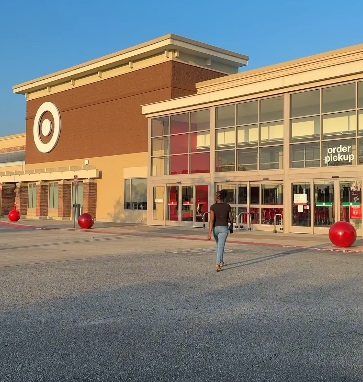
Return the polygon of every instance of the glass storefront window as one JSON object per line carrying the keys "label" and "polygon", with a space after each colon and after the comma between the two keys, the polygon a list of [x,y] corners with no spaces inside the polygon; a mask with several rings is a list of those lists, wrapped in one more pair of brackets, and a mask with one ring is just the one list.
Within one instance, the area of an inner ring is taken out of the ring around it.
{"label": "glass storefront window", "polygon": [[311,209],[310,200],[311,202],[310,183],[297,183],[292,185],[292,226],[300,226],[311,227]]}
{"label": "glass storefront window", "polygon": [[189,113],[182,113],[184,114],[180,114],[172,115],[170,117],[170,134],[176,134],[185,133],[189,131]]}
{"label": "glass storefront window", "polygon": [[210,154],[209,152],[206,152],[202,153],[190,154],[190,173],[209,173],[210,171]]}
{"label": "glass storefront window", "polygon": [[159,136],[168,135],[169,133],[169,116],[164,116],[166,117],[162,117],[151,119],[151,135],[152,137]]}
{"label": "glass storefront window", "polygon": [[283,120],[283,99],[282,95],[277,97],[262,99],[260,102],[260,122],[279,120]]}
{"label": "glass storefront window", "polygon": [[193,187],[191,186],[183,186],[182,189],[182,221],[193,221],[193,213],[194,209],[193,196]]}
{"label": "glass storefront window", "polygon": [[235,151],[233,150],[228,150],[224,151],[216,151],[216,166],[215,171],[218,172],[235,171]]}
{"label": "glass storefront window", "polygon": [[178,192],[179,187],[177,186],[167,186],[168,205],[167,209],[167,213],[166,220],[174,221],[178,221],[178,205],[179,201]]}
{"label": "glass storefront window", "polygon": [[322,121],[323,139],[330,138],[342,138],[352,136],[356,137],[357,124],[356,111],[340,113],[325,115],[322,117]]}
{"label": "glass storefront window", "polygon": [[320,113],[320,90],[318,89],[302,92],[292,94],[290,100],[291,100],[290,113],[290,117],[298,117],[315,115]]}
{"label": "glass storefront window", "polygon": [[244,171],[257,170],[258,156],[258,149],[256,148],[252,148],[254,149],[249,149],[237,150],[237,171]]}
{"label": "glass storefront window", "polygon": [[354,109],[356,106],[356,100],[355,83],[348,83],[348,84],[326,87],[322,89],[322,112],[325,113],[345,110]]}
{"label": "glass storefront window", "polygon": [[249,102],[246,102],[238,104],[237,105],[237,125],[244,125],[248,124],[257,123],[258,121],[258,101],[253,101]]}
{"label": "glass storefront window", "polygon": [[362,226],[362,204],[361,180],[356,180],[354,181],[344,182],[340,182],[340,220],[348,222],[352,224],[356,229],[360,229]]}
{"label": "glass storefront window", "polygon": [[333,224],[335,220],[334,209],[334,186],[333,182],[321,182],[314,185],[314,201],[315,205],[314,216],[314,226],[329,226]]}
{"label": "glass storefront window", "polygon": [[188,153],[189,139],[189,134],[181,134],[179,135],[171,135],[170,138],[170,153],[171,155],[175,154]]}
{"label": "glass storefront window", "polygon": [[241,204],[247,204],[248,189],[246,185],[241,185],[243,186],[238,186],[237,193],[238,191],[238,203]]}
{"label": "glass storefront window", "polygon": [[208,130],[208,132],[202,131],[204,132],[194,132],[190,134],[190,152],[203,151],[210,150],[210,134]]}
{"label": "glass storefront window", "polygon": [[258,186],[251,186],[250,191],[251,189],[251,193],[250,197],[251,199],[250,203],[253,204],[260,204],[260,187]]}
{"label": "glass storefront window", "polygon": [[254,146],[258,145],[259,135],[258,129],[258,125],[249,125],[245,126],[239,126],[237,130],[237,143],[239,147],[251,146],[253,145]]}
{"label": "glass storefront window", "polygon": [[190,131],[194,131],[209,130],[210,128],[210,113],[209,109],[204,109],[206,110],[200,110],[193,112],[190,113]]}
{"label": "glass storefront window", "polygon": [[154,176],[159,176],[166,175],[169,173],[168,168],[168,158],[166,157],[158,157],[154,158],[151,158],[151,175]]}
{"label": "glass storefront window", "polygon": [[322,166],[335,166],[352,165],[356,164],[356,146],[355,139],[350,139],[346,140],[342,140],[326,141],[322,142],[322,157],[321,162]]}
{"label": "glass storefront window", "polygon": [[262,185],[261,188],[262,204],[269,204],[278,205],[283,204],[283,187],[282,183],[277,185]]}
{"label": "glass storefront window", "polygon": [[358,84],[358,100],[357,105],[358,103],[358,108],[363,108],[363,81],[359,81]]}
{"label": "glass storefront window", "polygon": [[260,144],[263,145],[275,143],[282,143],[283,139],[283,122],[279,123],[273,122],[275,123],[265,123],[260,125],[260,133],[261,135]]}
{"label": "glass storefront window", "polygon": [[181,174],[188,174],[188,155],[174,155],[170,156],[170,175]]}
{"label": "glass storefront window", "polygon": [[199,222],[203,222],[203,215],[204,217],[204,221],[207,222],[208,220],[208,213],[209,209],[208,200],[208,185],[196,185],[195,187],[196,199],[196,221]]}
{"label": "glass storefront window", "polygon": [[363,138],[359,138],[358,141],[358,163],[356,164],[363,164]]}
{"label": "glass storefront window", "polygon": [[169,149],[169,137],[159,137],[157,138],[152,138],[151,141],[151,155],[154,156],[163,156],[168,155]]}
{"label": "glass storefront window", "polygon": [[290,168],[320,167],[320,145],[318,142],[314,143],[299,144],[295,144],[290,146],[290,161],[291,159]]}
{"label": "glass storefront window", "polygon": [[235,119],[236,107],[233,103],[233,105],[222,106],[216,108],[216,128],[223,127],[235,126]]}
{"label": "glass storefront window", "polygon": [[275,146],[271,147],[264,147],[260,149],[260,164],[259,168],[262,170],[275,169],[282,169],[283,167],[283,146]]}
{"label": "glass storefront window", "polygon": [[291,120],[291,142],[312,141],[320,139],[320,119],[319,115],[314,117],[308,117],[296,119]]}
{"label": "glass storefront window", "polygon": [[232,128],[228,128],[220,129],[216,130],[216,147],[218,148],[235,147],[236,137],[235,133],[235,129],[234,127]]}

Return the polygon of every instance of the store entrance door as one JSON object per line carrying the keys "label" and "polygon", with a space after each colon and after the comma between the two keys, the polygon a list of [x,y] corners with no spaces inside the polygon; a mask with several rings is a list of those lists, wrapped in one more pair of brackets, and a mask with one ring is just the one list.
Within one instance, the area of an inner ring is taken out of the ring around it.
{"label": "store entrance door", "polygon": [[338,221],[346,221],[352,224],[357,231],[357,235],[362,236],[362,210],[361,181],[354,179],[336,179],[332,180],[314,180],[314,195],[313,214],[312,212],[314,233],[324,233],[328,234],[331,226]]}
{"label": "store entrance door", "polygon": [[[203,227],[203,218],[206,223],[208,220],[208,213],[209,209],[208,200],[208,185],[190,185],[168,184],[164,186],[154,186],[154,195],[158,194],[167,196],[156,197],[154,203],[154,211],[152,224],[161,224],[161,217],[163,220],[163,225],[169,225],[180,226],[184,225],[189,226]],[[159,213],[154,213],[159,210]]]}

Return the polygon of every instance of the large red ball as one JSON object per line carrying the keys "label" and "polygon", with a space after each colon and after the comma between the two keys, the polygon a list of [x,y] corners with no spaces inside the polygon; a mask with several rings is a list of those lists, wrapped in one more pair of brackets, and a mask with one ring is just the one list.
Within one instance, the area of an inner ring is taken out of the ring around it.
{"label": "large red ball", "polygon": [[335,246],[342,247],[349,247],[355,242],[356,238],[356,231],[352,224],[342,221],[340,221],[335,223],[330,227],[329,232],[329,237],[331,241]]}
{"label": "large red ball", "polygon": [[12,210],[8,213],[8,217],[10,221],[18,221],[20,218],[20,214],[18,210],[14,209]]}
{"label": "large red ball", "polygon": [[81,228],[88,229],[92,227],[94,223],[94,221],[91,214],[87,213],[84,213],[80,215],[78,219],[78,223]]}

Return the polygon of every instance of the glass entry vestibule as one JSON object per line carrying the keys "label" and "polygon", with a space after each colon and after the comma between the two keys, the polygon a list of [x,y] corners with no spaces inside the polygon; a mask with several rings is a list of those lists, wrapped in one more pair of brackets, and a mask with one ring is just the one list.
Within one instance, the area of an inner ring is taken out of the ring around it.
{"label": "glass entry vestibule", "polygon": [[271,230],[275,225],[282,231],[283,225],[283,182],[269,182],[265,183],[257,182],[246,182],[244,183],[216,183],[216,190],[218,191],[223,189],[227,191],[227,196],[225,201],[231,205],[233,215],[235,223],[239,228],[250,229],[266,229]]}
{"label": "glass entry vestibule", "polygon": [[183,185],[174,183],[153,187],[153,215],[152,224],[173,225],[182,225],[203,226],[203,223],[208,221],[209,204],[208,203],[208,185]]}
{"label": "glass entry vestibule", "polygon": [[292,201],[291,232],[301,232],[328,233],[331,225],[338,221],[346,221],[351,223],[356,229],[358,235],[362,235],[362,208],[361,203],[362,199],[361,192],[361,180],[353,179],[315,179],[311,182],[297,182],[292,184]]}

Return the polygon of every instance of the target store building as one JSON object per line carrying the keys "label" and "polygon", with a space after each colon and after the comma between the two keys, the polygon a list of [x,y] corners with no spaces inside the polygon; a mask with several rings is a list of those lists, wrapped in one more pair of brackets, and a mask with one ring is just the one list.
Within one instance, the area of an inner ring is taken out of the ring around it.
{"label": "target store building", "polygon": [[25,164],[21,170],[0,173],[3,190],[9,188],[23,216],[38,218],[71,219],[75,202],[81,204],[81,211],[91,213],[97,220],[144,223],[149,224],[202,226],[208,215],[215,190],[225,189],[238,224],[250,229],[291,232],[326,233],[335,221],[343,220],[351,222],[362,236],[363,126],[363,44],[252,70],[238,70],[247,64],[247,56],[174,35],[167,35],[145,43],[14,87],[16,93],[24,94],[27,99]]}

